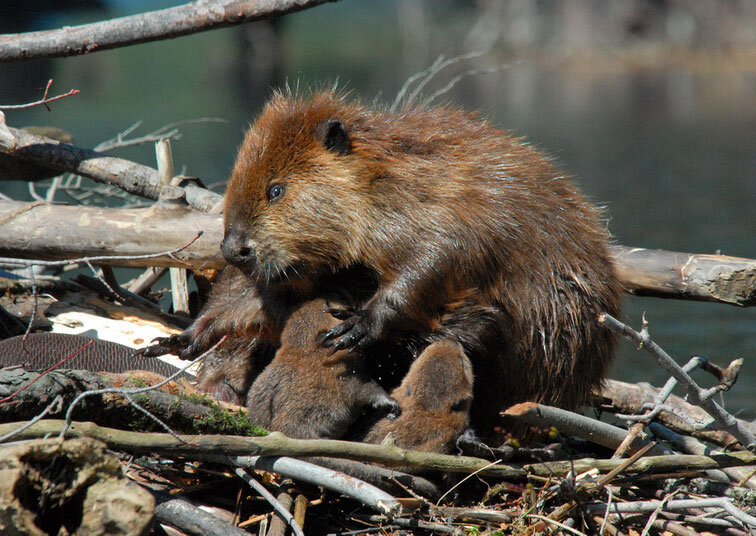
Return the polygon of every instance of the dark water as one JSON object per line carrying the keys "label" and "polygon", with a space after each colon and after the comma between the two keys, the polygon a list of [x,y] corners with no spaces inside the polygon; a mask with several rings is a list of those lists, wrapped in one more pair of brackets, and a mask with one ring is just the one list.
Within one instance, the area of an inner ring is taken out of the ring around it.
{"label": "dark water", "polygon": [[[756,66],[712,61],[703,66],[642,68],[602,63],[599,69],[589,62],[533,55],[503,72],[466,78],[444,97],[448,100],[483,112],[496,124],[525,136],[556,158],[592,199],[606,206],[610,228],[620,244],[701,253],[721,252],[756,259]],[[366,101],[379,96],[389,102],[409,75],[428,65],[437,53],[460,54],[464,49],[429,50],[427,56],[414,55],[398,25],[396,4],[389,2],[373,7],[367,1],[326,5],[288,18],[278,29],[277,56],[273,69],[250,70],[243,31],[236,28],[78,57],[25,64],[0,65],[0,103],[24,102],[38,97],[48,78],[55,78],[53,90],[81,89],[80,95],[53,104],[50,113],[42,108],[6,112],[10,125],[51,124],[70,130],[79,145],[92,146],[143,119],[140,135],[174,121],[208,116],[224,118],[228,122],[185,125],[182,139],[172,144],[176,167],[212,183],[226,180],[244,129],[263,100],[271,76],[295,86],[338,79]],[[740,380],[724,402],[728,408],[752,419],[756,414],[756,310],[723,305],[628,297],[622,319],[638,327],[643,310],[651,323],[651,335],[679,361],[697,352],[723,365],[740,356],[746,360]],[[624,342],[612,376],[621,379],[661,384],[666,376],[650,358]],[[55,27],[108,16],[100,11],[51,16],[44,23]],[[154,166],[154,148],[150,145],[118,151],[118,155]],[[517,58],[498,50],[480,60],[488,68]],[[0,191],[19,199],[27,196],[25,185],[0,183]],[[443,86],[451,75],[441,73],[428,92]]]}

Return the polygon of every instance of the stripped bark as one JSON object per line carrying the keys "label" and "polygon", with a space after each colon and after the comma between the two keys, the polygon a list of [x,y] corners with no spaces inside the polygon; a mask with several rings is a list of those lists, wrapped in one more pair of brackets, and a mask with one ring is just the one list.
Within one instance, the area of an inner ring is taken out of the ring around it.
{"label": "stripped bark", "polygon": [[[151,266],[219,269],[226,265],[218,251],[223,234],[221,216],[199,212],[176,204],[159,206],[146,209],[115,209],[0,201],[0,257],[46,260],[60,260],[85,256],[114,255],[132,256],[170,250],[186,243],[200,230],[205,233],[195,244],[175,256],[186,264],[167,257],[151,259],[107,260],[100,264],[128,266]],[[750,298],[738,301],[731,298],[733,294],[752,297],[756,291],[756,260],[717,256],[717,270],[712,270],[707,281],[678,278],[678,285],[668,287],[664,297],[709,301],[740,305],[755,305],[756,301]],[[681,258],[714,257],[615,246],[613,250],[619,274],[629,291],[637,294],[646,289],[651,292],[660,285],[653,280],[659,269],[661,258],[672,262]],[[710,292],[711,288],[728,287],[733,291],[729,295]],[[678,269],[675,263],[667,266],[667,275]],[[627,264],[628,256],[622,252],[632,250],[632,264]],[[642,261],[642,251],[649,251],[648,263]],[[184,191],[204,189],[192,184],[187,186]],[[732,275],[737,272],[742,276],[736,282]]]}
{"label": "stripped bark", "polygon": [[614,246],[612,250],[619,275],[630,293],[642,296],[671,297],[683,299],[729,303],[734,305],[747,306],[756,304],[756,260],[718,255],[695,254],[619,246]]}
{"label": "stripped bark", "polygon": [[220,254],[219,245],[222,239],[221,218],[217,215],[207,214],[179,206],[157,206],[145,209],[109,209],[30,203],[0,202],[0,256],[30,259],[59,260],[88,256],[112,255],[125,256],[149,254],[173,249],[173,244],[184,244],[201,230],[204,234],[187,249],[176,254],[174,258],[166,257],[142,259],[103,261],[98,264],[129,266],[153,266],[216,269],[226,266]]}

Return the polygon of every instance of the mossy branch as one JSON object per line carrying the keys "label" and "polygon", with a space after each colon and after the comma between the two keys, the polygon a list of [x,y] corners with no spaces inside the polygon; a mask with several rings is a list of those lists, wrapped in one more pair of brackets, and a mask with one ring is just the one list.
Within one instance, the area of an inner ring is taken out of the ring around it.
{"label": "mossy branch", "polygon": [[[529,474],[543,477],[565,475],[572,471],[582,472],[596,467],[600,472],[609,472],[626,460],[606,460],[586,458],[578,460],[520,465],[492,465],[489,461],[477,458],[436,454],[405,450],[392,445],[376,445],[334,440],[302,440],[289,438],[277,432],[264,437],[249,437],[210,435],[183,435],[177,439],[169,434],[129,432],[100,426],[85,422],[75,422],[69,430],[68,436],[77,437],[86,436],[102,440],[111,448],[136,453],[158,453],[172,456],[203,457],[210,453],[231,456],[247,456],[251,455],[304,457],[323,456],[381,463],[391,466],[408,465],[421,469],[460,473],[478,472],[482,476],[512,479],[526,478]],[[650,474],[683,470],[704,470],[756,464],[756,454],[749,452],[697,456],[687,455],[654,456],[640,459],[627,469],[628,473]],[[32,439],[60,433],[65,422],[61,420],[43,420],[14,437],[14,439]],[[0,424],[0,436],[20,427],[23,423]]]}

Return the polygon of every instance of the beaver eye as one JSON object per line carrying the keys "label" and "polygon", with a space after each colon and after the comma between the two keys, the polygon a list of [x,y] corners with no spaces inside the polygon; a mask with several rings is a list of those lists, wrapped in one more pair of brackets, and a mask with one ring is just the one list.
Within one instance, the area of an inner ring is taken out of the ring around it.
{"label": "beaver eye", "polygon": [[276,200],[282,196],[284,192],[283,185],[276,184],[269,187],[268,192],[268,200],[272,202]]}

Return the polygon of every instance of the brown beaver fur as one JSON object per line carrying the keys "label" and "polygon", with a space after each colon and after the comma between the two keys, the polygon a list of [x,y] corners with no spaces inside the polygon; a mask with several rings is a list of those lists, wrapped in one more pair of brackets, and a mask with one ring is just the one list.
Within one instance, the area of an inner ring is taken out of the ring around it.
{"label": "brown beaver fur", "polygon": [[386,416],[385,421],[392,422],[400,413],[399,405],[369,375],[365,357],[342,350],[333,354],[318,343],[318,338],[339,323],[328,311],[330,306],[326,300],[317,299],[306,303],[292,313],[281,334],[281,345],[274,358],[252,384],[247,400],[250,421],[271,431],[280,431],[293,438],[341,438],[358,418],[363,408],[370,408],[380,416]]}
{"label": "brown beaver fur", "polygon": [[[243,141],[226,194],[224,257],[248,276],[234,275],[253,298],[226,296],[217,307],[210,303],[193,327],[170,343],[194,354],[230,330],[243,339],[249,337],[239,325],[251,326],[255,337],[262,326],[276,346],[276,335],[292,308],[291,303],[330,292],[349,281],[364,292],[354,302],[357,307],[335,313],[343,321],[323,338],[336,349],[368,348],[376,342],[406,338],[422,345],[446,339],[461,343],[477,374],[472,411],[473,425],[484,434],[496,421],[500,410],[518,401],[531,400],[572,408],[585,401],[607,372],[613,353],[614,337],[596,322],[600,311],[618,315],[621,291],[607,250],[608,236],[598,212],[544,155],[520,138],[512,137],[473,114],[447,107],[419,107],[398,112],[372,110],[331,91],[303,97],[280,93],[270,101]],[[363,275],[355,279],[342,274],[355,270]]]}
{"label": "brown beaver fur", "polygon": [[393,390],[390,396],[398,402],[402,414],[393,419],[384,418],[378,421],[363,438],[364,443],[381,443],[388,434],[393,434],[396,445],[403,448],[428,452],[453,453],[458,439],[469,427],[469,412],[473,396],[473,373],[472,366],[461,345],[455,341],[444,340],[431,343],[411,365],[400,386]]}

